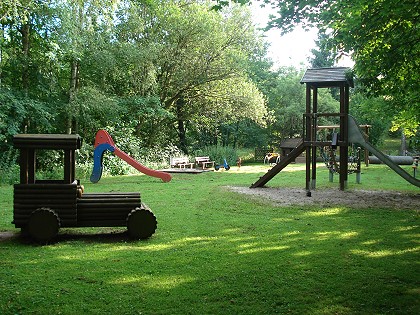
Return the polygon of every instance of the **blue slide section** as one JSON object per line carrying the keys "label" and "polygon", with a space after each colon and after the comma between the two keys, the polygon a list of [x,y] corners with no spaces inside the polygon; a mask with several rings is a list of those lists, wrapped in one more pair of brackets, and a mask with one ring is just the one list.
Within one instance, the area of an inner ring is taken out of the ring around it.
{"label": "blue slide section", "polygon": [[93,183],[97,183],[100,179],[102,175],[103,165],[103,156],[105,151],[107,150],[111,152],[115,152],[115,147],[107,143],[104,143],[97,146],[94,151],[94,164],[92,173],[90,177],[90,181]]}

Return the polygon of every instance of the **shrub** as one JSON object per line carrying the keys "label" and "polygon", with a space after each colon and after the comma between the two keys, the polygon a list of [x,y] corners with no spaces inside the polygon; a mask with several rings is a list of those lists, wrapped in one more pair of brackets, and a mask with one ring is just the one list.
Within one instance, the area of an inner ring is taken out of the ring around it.
{"label": "shrub", "polygon": [[19,165],[17,164],[18,158],[18,151],[12,148],[4,152],[0,156],[0,184],[13,184],[19,182]]}
{"label": "shrub", "polygon": [[201,149],[195,151],[195,156],[209,156],[211,160],[213,160],[218,164],[222,164],[224,159],[226,159],[229,165],[236,165],[236,162],[238,158],[238,154],[236,150],[236,149],[233,148],[228,146],[208,146]]}

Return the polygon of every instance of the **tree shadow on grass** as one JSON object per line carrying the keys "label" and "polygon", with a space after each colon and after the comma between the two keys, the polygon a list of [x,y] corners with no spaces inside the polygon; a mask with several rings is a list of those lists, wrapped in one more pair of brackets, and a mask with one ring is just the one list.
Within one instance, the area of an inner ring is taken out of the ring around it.
{"label": "tree shadow on grass", "polygon": [[[223,198],[189,215],[186,225],[177,224],[164,216],[160,233],[149,241],[127,242],[126,231],[110,233],[68,229],[61,232],[58,243],[43,247],[27,247],[21,252],[10,249],[7,253],[13,257],[4,262],[13,276],[7,285],[6,298],[11,301],[8,306],[24,305],[39,313],[43,310],[38,298],[48,302],[50,312],[66,312],[66,305],[71,305],[74,312],[129,314],[137,313],[150,314],[273,314],[278,313],[301,314],[353,314],[396,313],[415,314],[418,309],[418,283],[414,276],[418,255],[416,244],[416,217],[389,210],[334,208],[285,207],[271,208],[253,204],[253,211],[238,211],[240,200],[223,207]],[[19,290],[12,286],[19,282]],[[41,274],[42,283],[36,278]]]}
{"label": "tree shadow on grass", "polygon": [[[126,229],[110,229],[109,232],[99,228],[99,231],[85,230],[79,228],[77,229],[67,229],[62,229],[56,237],[50,241],[45,243],[40,243],[36,241],[29,236],[17,231],[18,232],[7,231],[9,232],[0,232],[0,242],[10,241],[14,242],[15,241],[24,245],[43,246],[54,245],[67,242],[77,241],[77,242],[105,244],[122,243],[120,242],[129,243],[133,243],[141,240],[134,239],[130,237]],[[141,241],[146,243],[154,237],[152,237]]]}

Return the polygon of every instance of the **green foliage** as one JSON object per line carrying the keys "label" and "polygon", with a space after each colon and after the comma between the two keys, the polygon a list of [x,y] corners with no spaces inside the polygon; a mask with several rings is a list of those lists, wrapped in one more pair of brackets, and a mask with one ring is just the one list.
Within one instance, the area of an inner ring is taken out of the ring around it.
{"label": "green foliage", "polygon": [[111,125],[116,125],[120,122],[120,118],[125,108],[121,107],[116,97],[105,95],[104,93],[93,87],[84,87],[79,89],[75,95],[74,99],[66,108],[65,114],[69,115],[71,119],[77,122],[74,132],[78,133],[87,141],[93,141],[96,132],[104,126]]}
{"label": "green foliage", "polygon": [[[249,8],[233,5],[219,11],[211,10],[212,2],[170,1],[73,1],[3,1],[0,10],[0,149],[4,152],[11,148],[11,137],[17,133],[69,132],[79,133],[87,144],[91,143],[98,128],[109,128],[133,145],[120,144],[137,158],[153,165],[163,164],[174,145],[186,152],[214,144],[236,147],[277,146],[285,137],[294,137],[300,135],[305,101],[304,88],[299,83],[302,73],[295,69],[271,70],[272,63],[267,57],[267,47],[258,31],[253,25]],[[358,116],[379,127],[376,117],[392,118],[389,127],[405,131],[407,137],[416,134],[418,127],[418,92],[413,82],[417,82],[418,45],[416,28],[417,4],[392,0],[370,2],[362,0],[349,3],[345,0],[325,1],[284,1],[277,4],[279,15],[273,17],[273,24],[288,30],[297,22],[320,25],[325,31],[319,39],[320,53],[316,58],[331,62],[328,49],[333,47],[333,53],[352,50],[356,59],[356,73],[367,94],[387,94],[385,106],[375,107],[378,113],[370,119],[368,105],[357,107]],[[335,111],[336,103],[323,90],[318,98],[320,111]],[[110,173],[119,174],[130,172],[123,163],[110,157]],[[52,157],[40,169],[44,172],[54,172],[56,159]],[[91,148],[87,147],[79,154],[88,162]],[[385,129],[372,132],[375,139]],[[86,164],[84,173],[89,173],[90,165]]]}
{"label": "green foliage", "polygon": [[28,98],[15,90],[4,88],[0,88],[0,148],[6,148],[10,146],[12,137],[15,134],[26,130],[27,132],[40,133],[48,131],[52,129],[52,124],[54,121],[54,113],[51,113],[46,103],[38,101],[39,100]]}
{"label": "green foliage", "polygon": [[352,114],[360,124],[367,124],[372,126],[369,130],[369,142],[375,145],[381,144],[386,136],[391,124],[391,117],[387,116],[383,111],[384,107],[387,107],[387,102],[384,98],[378,97],[367,97],[360,93],[356,92],[351,98],[350,103],[350,114]]}
{"label": "green foliage", "polygon": [[226,146],[220,146],[214,145],[216,146],[208,146],[198,150],[194,152],[195,156],[209,156],[211,160],[215,161],[216,164],[224,165],[223,164],[225,158],[226,160],[230,166],[235,165],[238,158],[238,152],[234,148]]}
{"label": "green foliage", "polygon": [[173,113],[165,109],[157,96],[146,97],[136,96],[129,96],[124,98],[120,98],[120,106],[125,110],[120,116],[120,120],[130,122],[135,128],[135,134],[141,141],[144,147],[150,148],[159,145],[163,145],[172,141],[171,133],[168,132],[164,133],[163,130],[168,130],[165,127],[173,121],[174,117]]}
{"label": "green foliage", "polygon": [[311,68],[316,68],[333,67],[335,63],[336,57],[336,53],[333,52],[329,46],[328,42],[329,36],[323,32],[318,32],[318,40],[314,42],[316,43],[317,49],[311,49],[313,56],[310,60]]}
{"label": "green foliage", "polygon": [[[365,94],[370,95],[388,97],[390,104],[388,113],[393,119],[393,129],[401,129],[407,132],[407,136],[415,134],[420,124],[419,109],[419,91],[417,82],[420,81],[419,69],[420,63],[420,41],[419,22],[420,2],[411,0],[382,0],[378,1],[364,0],[349,1],[345,0],[321,1],[317,0],[299,1],[289,0],[283,1],[267,0],[261,5],[270,5],[274,10],[267,28],[278,27],[286,33],[292,30],[298,23],[306,27],[317,27],[325,35],[329,35],[321,42],[324,52],[330,50],[333,55],[350,54],[355,62],[354,70],[361,84],[366,87]],[[226,1],[217,1],[217,7],[222,7],[226,5]],[[240,0],[234,2],[249,3],[251,0]]]}
{"label": "green foliage", "polygon": [[394,119],[394,128],[403,128],[407,130],[407,135],[415,133],[420,123],[418,100],[419,92],[416,83],[420,81],[419,72],[420,34],[418,30],[419,22],[420,3],[416,1],[385,0],[379,1],[362,0],[350,2],[346,0],[324,1],[300,1],[297,3],[293,1],[273,2],[277,7],[277,15],[272,17],[271,26],[279,27],[286,31],[292,29],[297,22],[316,26],[323,31],[328,31],[330,35],[328,46],[339,52],[352,53],[352,57],[355,61],[355,72],[360,82],[367,88],[366,93],[377,96],[387,96],[390,102],[389,113]]}
{"label": "green foliage", "polygon": [[[124,125],[135,129],[135,134],[146,147],[164,147],[172,143],[188,143],[184,138],[190,121],[198,129],[216,130],[222,126],[238,120],[251,119],[264,125],[265,108],[264,97],[249,78],[245,70],[257,51],[261,51],[262,40],[252,24],[249,9],[233,6],[222,13],[208,10],[210,3],[185,2],[181,7],[178,1],[138,1],[84,1],[33,2],[21,6],[7,0],[1,10],[1,87],[17,89],[36,106],[45,105],[50,116],[42,115],[51,125],[49,132],[79,133],[84,139],[91,139],[99,127]],[[26,124],[16,120],[7,134],[35,130],[32,125],[25,129]],[[205,120],[199,120],[203,113],[210,113]]]}
{"label": "green foliage", "polygon": [[242,147],[249,148],[262,147],[267,146],[272,143],[272,134],[273,130],[269,119],[267,123],[267,127],[263,128],[259,125],[254,122],[249,120],[245,120],[240,122],[240,128],[238,128],[236,147]]}
{"label": "green foliage", "polygon": [[13,184],[19,182],[19,165],[17,164],[18,158],[18,151],[12,148],[7,148],[0,156],[0,184]]}

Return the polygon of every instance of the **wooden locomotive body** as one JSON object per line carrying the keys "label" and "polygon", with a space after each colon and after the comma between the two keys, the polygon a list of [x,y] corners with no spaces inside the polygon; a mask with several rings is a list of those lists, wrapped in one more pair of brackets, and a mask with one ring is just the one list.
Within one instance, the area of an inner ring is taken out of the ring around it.
{"label": "wooden locomotive body", "polygon": [[[75,179],[75,151],[81,147],[81,139],[79,135],[46,134],[22,134],[13,136],[14,146],[20,150],[20,183],[14,185],[14,204],[13,223],[16,228],[21,228],[22,232],[41,242],[48,242],[54,238],[61,227],[103,227],[126,226],[131,237],[139,239],[144,239],[153,235],[157,227],[157,222],[156,218],[148,206],[141,202],[140,193],[84,193],[79,180]],[[56,150],[64,152],[64,179],[42,180],[36,178],[36,158],[38,150]]]}

